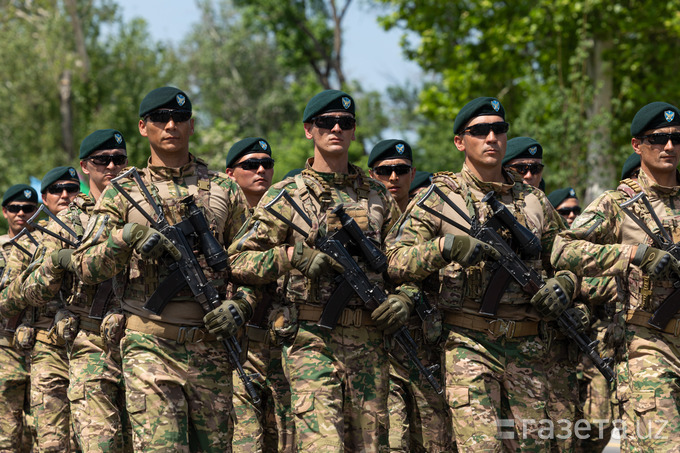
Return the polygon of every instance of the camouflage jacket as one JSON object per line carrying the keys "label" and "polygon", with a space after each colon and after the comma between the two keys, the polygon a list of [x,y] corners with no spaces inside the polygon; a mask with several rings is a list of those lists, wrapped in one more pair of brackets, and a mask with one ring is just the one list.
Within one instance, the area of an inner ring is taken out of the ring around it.
{"label": "camouflage jacket", "polygon": [[[123,240],[123,229],[126,223],[149,224],[146,218],[112,186],[108,186],[98,200],[86,229],[82,244],[73,254],[73,264],[76,272],[85,284],[97,284],[114,276],[114,287],[122,288],[122,306],[125,311],[142,317],[178,325],[197,326],[203,325],[203,309],[188,289],[182,290],[172,298],[159,317],[142,308],[148,299],[162,284],[169,275],[167,257],[156,260],[143,259],[134,249]],[[176,224],[186,218],[186,206],[180,201],[189,195],[194,195],[196,204],[205,215],[212,232],[223,246],[227,247],[246,220],[248,209],[246,199],[238,185],[225,174],[208,170],[204,162],[192,156],[190,162],[179,168],[152,166],[139,170],[140,175],[157,203],[162,209],[169,224]],[[201,254],[199,261],[206,276],[223,296],[226,291],[228,271],[212,272]],[[133,197],[148,214],[154,214],[151,206],[144,198],[138,185],[131,177],[120,182],[123,189]]]}
{"label": "camouflage jacket", "polygon": [[[399,207],[381,183],[368,177],[360,168],[350,164],[348,174],[316,172],[310,168],[314,160],[310,159],[302,173],[294,178],[289,178],[272,186],[262,198],[249,222],[229,248],[233,277],[236,282],[247,285],[260,285],[276,281],[282,275],[286,274],[284,285],[286,303],[324,305],[338,284],[332,274],[320,277],[312,281],[293,268],[287,256],[287,248],[300,241],[306,242],[310,247],[314,247],[315,239],[340,227],[339,220],[331,211],[337,204],[342,204],[346,212],[355,219],[366,236],[378,244],[382,243],[388,232],[399,216]],[[290,220],[303,231],[310,231],[307,238],[280,220],[265,208],[281,191],[286,191],[312,222],[311,228],[287,200],[282,198],[271,207],[282,216]],[[363,259],[358,257],[359,266],[367,273],[370,280],[382,284],[382,276],[371,271]],[[363,305],[355,295],[348,303],[349,306]],[[252,296],[248,301],[255,303]]]}
{"label": "camouflage jacket", "polygon": [[[6,286],[6,280],[3,278],[7,269],[7,261],[11,252],[12,248],[12,244],[10,242],[10,237],[8,233],[4,235],[0,236],[0,288]],[[4,335],[6,336],[13,335],[12,333],[6,331],[7,325],[10,319],[4,316],[0,316],[0,335]]]}
{"label": "camouflage jacket", "polygon": [[[449,233],[457,235],[466,233],[424,210],[417,203],[427,195],[427,191],[421,191],[409,204],[406,210],[387,238],[386,243],[390,277],[398,283],[410,282],[421,287],[431,301],[441,309],[447,311],[461,310],[473,314],[478,314],[482,297],[493,274],[491,264],[484,262],[466,269],[455,263],[448,263],[442,256],[439,246],[440,238]],[[524,262],[545,277],[554,274],[549,259],[554,240],[558,232],[566,228],[561,218],[541,191],[514,179],[509,173],[504,172],[505,183],[488,183],[479,181],[465,165],[460,173],[441,172],[434,175],[432,181],[451,201],[471,218],[476,217],[483,223],[491,212],[488,206],[480,201],[489,191],[494,191],[496,199],[508,208],[518,221],[529,229],[540,241],[542,248],[540,257]],[[531,295],[523,292],[513,279],[500,299],[497,316],[504,319],[536,321],[541,318],[530,303]],[[433,192],[423,204],[439,212],[463,226],[468,226],[467,222]]]}
{"label": "camouflage jacket", "polygon": [[[673,289],[673,284],[670,280],[653,282],[638,267],[631,264],[631,253],[633,246],[644,243],[652,246],[652,239],[621,209],[620,204],[631,198],[624,190],[611,190],[604,193],[591,203],[574,222],[571,229],[561,232],[556,241],[551,260],[557,268],[570,270],[582,276],[616,276],[620,299],[628,308],[654,311],[658,306]],[[636,188],[645,192],[655,212],[675,242],[680,241],[680,186],[664,187],[654,183],[641,169]],[[643,203],[639,201],[629,208],[655,233],[658,229]]]}

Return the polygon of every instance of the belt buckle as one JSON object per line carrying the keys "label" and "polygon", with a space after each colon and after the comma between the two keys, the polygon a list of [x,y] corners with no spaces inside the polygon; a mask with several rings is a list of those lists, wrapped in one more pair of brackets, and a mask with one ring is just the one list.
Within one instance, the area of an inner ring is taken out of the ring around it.
{"label": "belt buckle", "polygon": [[[497,319],[493,319],[489,324],[488,330],[491,334],[495,335],[504,336],[509,339],[514,337],[515,330],[516,326],[516,322],[511,320]],[[499,325],[497,329],[495,329],[495,325]],[[497,330],[496,332],[493,330]]]}
{"label": "belt buckle", "polygon": [[353,310],[349,309],[350,308],[345,308],[342,313],[341,316],[340,322],[341,326],[346,327],[347,327],[351,326],[354,322],[354,315]]}
{"label": "belt buckle", "polygon": [[353,323],[354,327],[359,328],[362,326],[363,314],[363,310],[361,309],[355,309],[353,315]]}
{"label": "belt buckle", "polygon": [[176,340],[176,343],[180,345],[184,344],[186,340],[187,331],[187,327],[180,327],[178,333]]}
{"label": "belt buckle", "polygon": [[676,337],[680,336],[680,319],[676,319],[675,322],[675,326],[673,335]]}
{"label": "belt buckle", "polygon": [[193,343],[199,343],[203,341],[205,339],[206,333],[204,330],[199,327],[192,327],[187,335],[187,341]]}

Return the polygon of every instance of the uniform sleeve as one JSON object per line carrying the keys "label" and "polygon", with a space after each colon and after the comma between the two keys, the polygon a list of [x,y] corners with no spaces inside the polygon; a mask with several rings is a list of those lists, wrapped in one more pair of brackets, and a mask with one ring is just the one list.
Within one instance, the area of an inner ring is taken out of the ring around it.
{"label": "uniform sleeve", "polygon": [[632,245],[620,244],[621,228],[624,213],[608,191],[594,201],[574,222],[571,229],[561,231],[556,238],[551,257],[551,262],[556,269],[569,270],[580,276],[594,277],[599,276],[623,276],[629,267]]}
{"label": "uniform sleeve", "polygon": [[[22,311],[27,305],[21,290],[21,286],[24,276],[24,271],[28,268],[31,263],[32,257],[24,253],[17,247],[13,247],[7,261],[7,265],[3,279],[3,283],[4,287],[0,293],[0,316],[8,318],[16,315]],[[27,249],[31,246],[24,241],[21,245]]]}
{"label": "uniform sleeve", "polygon": [[224,231],[225,247],[228,248],[249,217],[248,203],[240,187],[235,182],[228,178],[229,185],[227,189],[228,191],[228,199],[232,202],[229,210],[228,221]]}

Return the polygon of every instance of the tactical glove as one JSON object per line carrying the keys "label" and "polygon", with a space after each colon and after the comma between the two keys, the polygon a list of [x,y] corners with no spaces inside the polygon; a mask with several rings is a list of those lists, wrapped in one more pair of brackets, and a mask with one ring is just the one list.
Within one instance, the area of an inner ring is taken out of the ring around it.
{"label": "tactical glove", "polygon": [[372,312],[371,317],[376,323],[376,327],[380,330],[389,335],[395,332],[401,327],[407,323],[413,306],[413,301],[405,294],[401,292],[389,295],[387,299],[377,308]]}
{"label": "tactical glove", "polygon": [[235,335],[238,330],[252,315],[252,309],[249,303],[243,299],[224,300],[218,308],[212,310],[204,316],[203,320],[209,332],[221,338],[226,338]]}
{"label": "tactical glove", "polygon": [[570,277],[563,275],[546,280],[545,284],[531,299],[532,304],[545,320],[556,320],[569,305],[574,288],[574,283]]}
{"label": "tactical glove", "polygon": [[53,266],[57,269],[62,271],[65,270],[72,270],[71,261],[72,255],[75,249],[59,249],[61,250],[56,250],[50,255]]}
{"label": "tactical glove", "polygon": [[293,255],[290,261],[293,267],[301,271],[308,278],[313,279],[330,272],[333,269],[339,272],[344,272],[343,268],[338,262],[328,255],[318,250],[310,248],[303,242],[297,242],[294,247]]}
{"label": "tactical glove", "polygon": [[135,223],[127,223],[123,229],[123,240],[137,251],[144,259],[157,259],[166,251],[171,255],[173,259],[177,260],[181,259],[181,254],[173,244],[162,234],[153,228]]}
{"label": "tactical glove", "polygon": [[470,236],[462,234],[460,235],[446,234],[444,238],[444,242],[441,253],[444,258],[448,261],[453,261],[465,267],[472,266],[484,260],[492,259],[497,261],[500,257],[500,253],[487,243],[478,240]]}
{"label": "tactical glove", "polygon": [[640,244],[634,257],[631,263],[640,267],[642,271],[646,273],[652,280],[667,279],[672,274],[680,274],[680,265],[677,260],[669,253],[654,247],[650,247],[645,244]]}
{"label": "tactical glove", "polygon": [[[565,312],[575,323],[574,327],[577,333],[585,333],[590,326],[591,319],[590,314],[588,310],[585,305],[579,303],[579,306],[574,306],[566,309]],[[567,335],[569,333],[562,331]]]}

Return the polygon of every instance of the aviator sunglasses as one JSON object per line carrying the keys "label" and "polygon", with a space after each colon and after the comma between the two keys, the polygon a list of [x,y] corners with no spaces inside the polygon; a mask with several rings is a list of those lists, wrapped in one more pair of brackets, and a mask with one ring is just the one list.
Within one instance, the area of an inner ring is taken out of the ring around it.
{"label": "aviator sunglasses", "polygon": [[156,110],[149,113],[146,118],[153,122],[160,123],[166,123],[172,118],[173,122],[178,123],[188,121],[192,115],[190,111],[182,110],[174,110],[162,109],[160,110]]}
{"label": "aviator sunglasses", "polygon": [[544,167],[544,164],[538,163],[534,163],[530,164],[513,164],[508,166],[522,175],[528,174],[529,170],[532,174],[536,174],[541,173]]}
{"label": "aviator sunglasses", "polygon": [[509,129],[509,124],[506,122],[496,122],[492,123],[480,123],[469,127],[464,130],[463,133],[467,133],[470,135],[478,137],[486,137],[490,131],[493,131],[495,135],[507,133]]}
{"label": "aviator sunglasses", "polygon": [[581,211],[581,209],[578,205],[574,207],[568,207],[557,209],[557,211],[560,215],[564,217],[568,217],[572,212],[576,215],[580,215]]}
{"label": "aviator sunglasses", "polygon": [[234,165],[235,167],[239,167],[245,170],[257,170],[261,165],[264,169],[268,170],[273,168],[275,160],[271,158],[263,158],[259,159],[248,159],[244,161]]}
{"label": "aviator sunglasses", "polygon": [[354,128],[356,124],[356,119],[352,117],[346,116],[319,116],[311,119],[311,122],[319,128],[328,129],[330,130],[334,128],[337,123],[342,130],[350,130]]}
{"label": "aviator sunglasses", "polygon": [[37,206],[30,204],[15,204],[13,205],[6,205],[5,208],[8,212],[15,214],[17,214],[21,211],[22,211],[26,214],[30,214],[37,210]]}
{"label": "aviator sunglasses", "polygon": [[380,176],[390,176],[393,172],[397,175],[405,175],[410,171],[412,167],[406,164],[397,164],[395,165],[389,165],[377,166],[372,169],[374,173]]}
{"label": "aviator sunglasses", "polygon": [[680,132],[675,132],[673,133],[656,133],[645,135],[638,137],[641,140],[647,139],[651,145],[664,145],[670,140],[674,146],[680,144]]}
{"label": "aviator sunglasses", "polygon": [[116,154],[112,155],[104,155],[94,156],[87,158],[94,164],[100,166],[108,166],[112,161],[115,166],[119,166],[124,164],[127,160],[127,156],[123,154]]}
{"label": "aviator sunglasses", "polygon": [[49,194],[55,194],[53,195],[61,194],[65,189],[69,193],[75,193],[79,192],[80,188],[79,184],[72,183],[74,184],[69,183],[65,184],[57,184],[49,186],[46,190]]}

